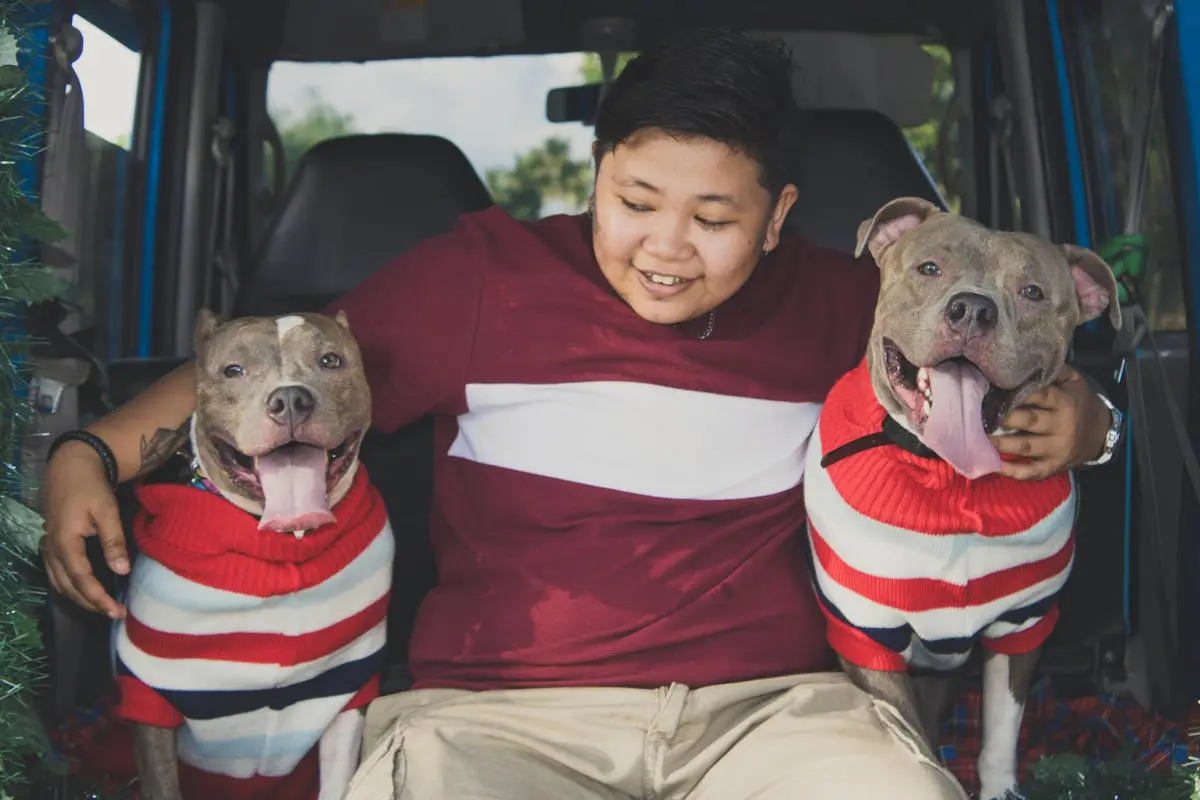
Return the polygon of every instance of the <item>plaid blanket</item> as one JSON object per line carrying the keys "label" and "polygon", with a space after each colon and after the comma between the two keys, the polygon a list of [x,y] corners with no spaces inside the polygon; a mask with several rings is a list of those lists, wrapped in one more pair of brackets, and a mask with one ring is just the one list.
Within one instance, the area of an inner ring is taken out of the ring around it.
{"label": "plaid blanket", "polygon": [[[1094,762],[1110,761],[1120,757],[1129,757],[1151,769],[1167,767],[1200,756],[1200,739],[1188,739],[1188,729],[1200,723],[1200,713],[1185,722],[1174,722],[1146,711],[1129,695],[1107,695],[1096,697],[1057,699],[1050,680],[1042,679],[1032,687],[1026,705],[1020,737],[1020,780],[1028,780],[1030,767],[1044,756],[1068,753],[1082,755]],[[949,719],[942,725],[939,757],[972,795],[978,792],[979,782],[976,764],[981,744],[981,693],[977,685],[965,690],[958,698]]]}

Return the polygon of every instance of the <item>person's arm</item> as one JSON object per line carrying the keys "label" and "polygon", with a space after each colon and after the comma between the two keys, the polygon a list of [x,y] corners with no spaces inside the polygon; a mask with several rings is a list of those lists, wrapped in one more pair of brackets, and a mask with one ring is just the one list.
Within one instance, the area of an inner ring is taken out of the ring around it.
{"label": "person's arm", "polygon": [[[124,482],[144,475],[164,463],[188,437],[187,423],[195,409],[196,378],[194,361],[188,361],[153,384],[125,405],[89,425],[87,430],[103,439],[113,451],[118,465],[119,481]],[[62,446],[61,450],[80,443],[70,442]]]}
{"label": "person's arm", "polygon": [[[86,553],[86,537],[98,536],[108,567],[119,575],[129,573],[129,559],[116,500],[106,477],[101,459],[89,444],[69,440],[57,449],[44,470],[42,481],[42,503],[45,515],[43,557],[50,581],[57,592],[83,607],[119,619],[125,610],[108,595],[94,575]],[[92,424],[86,429],[107,443],[117,463],[119,481],[128,481],[160,466],[187,438],[185,424],[195,409],[195,365],[189,361],[155,383],[128,403]]]}

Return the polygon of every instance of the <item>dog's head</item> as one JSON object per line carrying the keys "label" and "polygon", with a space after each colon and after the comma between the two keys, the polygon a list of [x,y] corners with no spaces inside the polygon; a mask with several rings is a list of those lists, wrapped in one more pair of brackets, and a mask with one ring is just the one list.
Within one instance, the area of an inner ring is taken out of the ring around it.
{"label": "dog's head", "polygon": [[1121,324],[1114,276],[1108,265],[1090,250],[1070,245],[1055,245],[1031,234],[994,231],[963,216],[942,212],[928,201],[902,197],[887,204],[859,227],[858,254],[868,248],[881,270],[881,286],[868,357],[875,392],[886,409],[916,433],[923,442],[970,479],[1000,470],[1000,458],[988,438],[1013,408],[1055,379],[1064,362],[1077,325],[1099,317],[1107,308],[1114,328]]}
{"label": "dog's head", "polygon": [[371,397],[363,370],[362,358],[343,312],[334,319],[318,314],[306,313],[274,317],[248,317],[220,323],[209,311],[201,311],[194,335],[197,370],[197,400],[192,439],[200,464],[211,482],[230,501],[261,518],[260,528],[301,533],[335,521],[331,510],[348,490],[358,465],[359,447],[370,422]]}

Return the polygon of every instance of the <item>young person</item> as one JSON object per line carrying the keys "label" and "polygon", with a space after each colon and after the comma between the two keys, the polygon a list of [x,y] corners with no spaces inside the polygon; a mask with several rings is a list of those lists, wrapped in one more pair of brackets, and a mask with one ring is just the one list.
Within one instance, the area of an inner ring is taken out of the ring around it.
{"label": "young person", "polygon": [[[806,571],[801,482],[805,449],[826,391],[863,357],[878,286],[876,266],[780,234],[799,188],[786,182],[787,151],[796,123],[789,58],[782,46],[715,31],[675,36],[632,61],[611,88],[596,123],[596,187],[591,213],[523,223],[496,208],[465,216],[454,231],[404,254],[338,302],[361,345],[374,398],[374,425],[388,432],[429,413],[438,416],[432,534],[441,583],[422,604],[410,647],[414,690],[375,701],[368,715],[365,757],[350,798],[637,798],[952,798],[963,792],[898,717],[835,673]],[[72,441],[60,448],[47,469],[47,565],[55,588],[82,605],[115,617],[124,612],[91,577],[83,538],[98,531],[109,564],[119,573],[129,569],[116,507],[96,451]],[[996,441],[999,450],[1033,459],[1005,470],[1026,479],[1076,467],[1099,455],[1111,417],[1077,372],[1067,369],[1060,382],[1005,421],[1021,433]],[[90,428],[113,450],[122,481],[148,469],[193,410],[194,366],[188,365]]]}

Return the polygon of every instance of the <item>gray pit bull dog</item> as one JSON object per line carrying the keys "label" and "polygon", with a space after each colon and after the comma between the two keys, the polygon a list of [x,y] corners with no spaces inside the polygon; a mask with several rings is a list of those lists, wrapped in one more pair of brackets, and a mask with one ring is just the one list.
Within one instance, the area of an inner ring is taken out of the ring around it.
{"label": "gray pit bull dog", "polygon": [[[143,511],[134,529],[139,549],[128,591],[129,618],[118,623],[115,648],[124,696],[117,713],[132,721],[142,796],[156,800],[182,799],[178,763],[222,779],[291,780],[307,754],[317,748],[320,800],[341,800],[357,765],[363,725],[363,707],[372,692],[384,646],[394,544],[382,501],[359,465],[359,447],[370,422],[371,398],[358,348],[344,315],[303,314],[239,319],[223,323],[203,310],[196,326],[197,404],[191,424],[192,482],[138,487]],[[298,787],[294,781],[281,790],[289,796],[308,796],[319,787]]]}
{"label": "gray pit bull dog", "polygon": [[347,493],[358,464],[358,448],[370,421],[370,395],[359,352],[343,312],[334,320],[311,313],[269,318],[243,318],[219,325],[213,315],[202,311],[194,338],[198,362],[197,413],[193,418],[192,443],[200,465],[224,498],[261,519],[261,528],[299,535],[335,520],[330,509]]}
{"label": "gray pit bull dog", "polygon": [[984,734],[979,766],[983,798],[1002,797],[1017,786],[1017,741],[1024,700],[1040,648],[1057,619],[1057,598],[1073,563],[1076,492],[1072,476],[1065,475],[1024,483],[1000,475],[1001,459],[989,438],[1011,411],[1054,380],[1063,367],[1075,327],[1109,310],[1113,326],[1121,327],[1115,280],[1109,267],[1093,252],[1070,245],[1057,246],[1029,234],[997,232],[914,197],[890,201],[859,228],[858,254],[868,249],[881,269],[881,287],[866,360],[831,390],[809,450],[804,485],[815,584],[827,619],[829,640],[851,681],[894,708],[932,747],[953,687],[943,676],[965,663],[977,642],[984,644]]}

